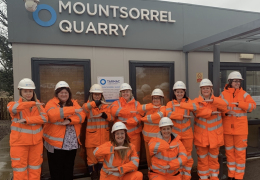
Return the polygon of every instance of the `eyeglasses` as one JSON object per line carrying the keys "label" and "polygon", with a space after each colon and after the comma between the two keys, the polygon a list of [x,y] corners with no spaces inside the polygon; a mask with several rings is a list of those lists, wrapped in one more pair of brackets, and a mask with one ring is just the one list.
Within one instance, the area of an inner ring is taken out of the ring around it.
{"label": "eyeglasses", "polygon": [[234,80],[231,82],[237,83],[241,83],[241,80]]}
{"label": "eyeglasses", "polygon": [[156,98],[154,96],[153,100],[160,100],[160,97]]}

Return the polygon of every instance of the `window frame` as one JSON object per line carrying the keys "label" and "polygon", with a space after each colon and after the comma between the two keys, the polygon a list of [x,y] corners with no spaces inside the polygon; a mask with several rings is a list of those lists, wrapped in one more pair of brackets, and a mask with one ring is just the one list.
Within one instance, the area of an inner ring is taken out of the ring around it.
{"label": "window frame", "polygon": [[76,59],[56,58],[37,58],[33,57],[32,59],[31,57],[31,67],[32,79],[34,82],[36,87],[35,91],[37,96],[39,100],[41,100],[40,93],[40,75],[39,71],[40,65],[74,65],[83,66],[84,72],[84,93],[85,95],[84,100],[86,103],[89,95],[89,90],[91,86],[91,68],[90,59]]}
{"label": "window frame", "polygon": [[145,61],[129,60],[129,82],[132,88],[132,92],[136,100],[136,67],[158,67],[169,68],[169,95],[170,101],[173,97],[173,92],[172,88],[175,81],[175,77],[174,72],[175,74],[174,68],[175,66],[174,61]]}

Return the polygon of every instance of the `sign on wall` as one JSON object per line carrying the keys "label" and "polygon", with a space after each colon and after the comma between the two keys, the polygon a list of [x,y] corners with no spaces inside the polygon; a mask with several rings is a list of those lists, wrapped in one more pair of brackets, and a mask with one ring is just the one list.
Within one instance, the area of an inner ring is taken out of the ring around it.
{"label": "sign on wall", "polygon": [[202,81],[203,77],[203,73],[196,73],[196,82],[198,83]]}
{"label": "sign on wall", "polygon": [[99,83],[102,86],[103,90],[103,94],[107,102],[112,102],[119,99],[120,84],[124,83],[124,77],[121,76],[117,77],[97,76],[98,85]]}

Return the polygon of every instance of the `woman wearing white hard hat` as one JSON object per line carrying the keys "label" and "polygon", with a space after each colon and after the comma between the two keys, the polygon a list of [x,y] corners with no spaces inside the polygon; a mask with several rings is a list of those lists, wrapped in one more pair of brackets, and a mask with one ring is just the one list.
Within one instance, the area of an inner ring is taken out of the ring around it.
{"label": "woman wearing white hard hat", "polygon": [[42,138],[43,134],[42,125],[48,122],[48,117],[46,113],[44,108],[41,106],[44,104],[39,102],[34,91],[35,87],[34,82],[28,78],[24,78],[19,82],[18,87],[20,97],[18,101],[14,102],[9,102],[7,106],[10,113],[12,119],[10,139],[10,154],[12,163],[13,173],[13,180],[26,179],[40,179],[41,171],[41,167],[43,160],[42,153],[43,155],[43,143]]}
{"label": "woman wearing white hard hat", "polygon": [[90,94],[88,100],[89,101],[82,106],[88,120],[87,122],[85,142],[86,151],[87,157],[88,169],[92,180],[97,179],[99,179],[99,173],[102,167],[103,163],[104,160],[102,159],[97,160],[93,154],[94,149],[108,141],[109,141],[109,121],[112,121],[113,119],[110,112],[110,108],[107,104],[103,104],[105,103],[105,99],[103,95],[103,90],[100,84],[94,84],[90,89]]}
{"label": "woman wearing white hard hat", "polygon": [[166,108],[166,116],[170,118],[174,123],[175,125],[173,128],[173,132],[176,134],[180,135],[181,139],[182,142],[187,152],[188,158],[188,159],[187,163],[182,166],[180,170],[180,172],[182,176],[182,180],[190,180],[191,178],[191,170],[193,163],[193,159],[191,155],[193,146],[193,133],[191,124],[190,115],[191,111],[189,110],[173,106],[182,103],[189,103],[192,101],[187,97],[186,92],[186,86],[182,81],[178,81],[174,84],[173,88],[173,92],[174,92],[172,101],[168,102]]}
{"label": "woman wearing white hard hat", "polygon": [[143,131],[142,131],[144,139],[145,146],[146,152],[146,156],[148,167],[149,169],[151,165],[151,157],[149,151],[148,143],[152,137],[156,137],[158,133],[160,130],[158,126],[160,119],[165,116],[166,112],[165,106],[163,106],[164,102],[164,95],[161,89],[154,89],[152,93],[151,94],[152,99],[152,103],[142,105],[138,106],[137,110],[139,114],[143,116],[141,119],[144,123]]}
{"label": "woman wearing white hard hat", "polygon": [[156,180],[181,180],[182,178],[181,174],[180,174],[179,170],[183,164],[186,164],[187,160],[187,155],[186,150],[181,141],[180,136],[172,132],[174,125],[171,119],[164,117],[160,120],[159,125],[160,131],[158,132],[156,137],[152,138],[149,143],[149,150],[152,157],[151,165],[151,169],[148,173],[149,179]]}
{"label": "woman wearing white hard hat", "polygon": [[141,141],[140,132],[142,131],[142,127],[140,122],[141,116],[137,112],[137,108],[140,103],[134,99],[132,92],[132,89],[130,85],[126,83],[123,83],[120,87],[119,100],[118,100],[114,102],[113,103],[111,107],[111,112],[114,117],[116,122],[124,122],[128,130],[127,133],[130,139],[130,141],[135,147],[138,155],[140,155],[140,149]]}
{"label": "woman wearing white hard hat", "polygon": [[210,178],[212,180],[218,180],[219,168],[218,155],[220,146],[223,146],[224,143],[223,138],[223,130],[221,112],[226,111],[227,107],[227,103],[222,99],[213,95],[213,85],[209,79],[203,79],[200,83],[200,88],[199,97],[188,103],[182,102],[177,106],[194,112],[195,117],[194,130],[194,144],[196,148],[198,157],[198,163],[197,167],[199,176],[201,180]]}
{"label": "woman wearing white hard hat", "polygon": [[223,116],[224,138],[225,147],[227,160],[228,172],[228,176],[230,180],[235,179],[243,179],[244,174],[245,170],[245,163],[247,143],[248,129],[248,125],[247,112],[252,112],[256,107],[256,103],[248,93],[244,91],[241,85],[243,79],[240,73],[236,71],[234,71],[229,74],[228,79],[228,83],[225,87],[224,90],[220,96],[222,98],[228,103],[228,108],[225,112],[225,116]]}
{"label": "woman wearing white hard hat", "polygon": [[137,170],[139,165],[139,158],[135,149],[134,145],[130,143],[129,138],[127,134],[127,129],[124,123],[120,122],[117,122],[113,125],[111,133],[111,140],[98,147],[94,151],[94,156],[98,159],[104,159],[103,167],[100,174],[100,180],[143,180],[143,174]]}
{"label": "woman wearing white hard hat", "polygon": [[74,162],[77,150],[81,144],[79,137],[80,133],[81,125],[85,119],[85,115],[82,108],[77,102],[77,101],[72,99],[72,94],[69,85],[64,81],[59,81],[55,87],[54,98],[48,101],[45,108],[49,118],[49,122],[44,127],[44,145],[47,150],[48,159],[50,174],[52,179],[56,179],[69,180],[73,179]]}

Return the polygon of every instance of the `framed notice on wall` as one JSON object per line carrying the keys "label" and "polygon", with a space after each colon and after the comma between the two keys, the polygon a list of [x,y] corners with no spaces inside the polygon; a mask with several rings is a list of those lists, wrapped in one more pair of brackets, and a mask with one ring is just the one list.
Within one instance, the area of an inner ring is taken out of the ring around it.
{"label": "framed notice on wall", "polygon": [[102,86],[103,90],[103,94],[107,102],[112,102],[118,100],[119,98],[120,85],[123,83],[124,83],[124,77],[120,76],[116,77],[98,76],[97,78],[98,84],[100,84]]}

